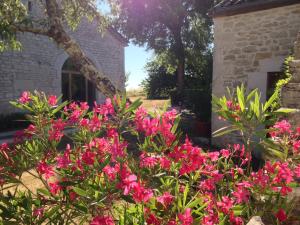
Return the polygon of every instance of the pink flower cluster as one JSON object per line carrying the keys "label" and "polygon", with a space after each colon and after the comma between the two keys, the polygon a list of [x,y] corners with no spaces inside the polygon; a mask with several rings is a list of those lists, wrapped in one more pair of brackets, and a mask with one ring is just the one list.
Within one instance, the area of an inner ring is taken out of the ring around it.
{"label": "pink flower cluster", "polygon": [[[64,107],[61,118],[43,116],[38,122],[29,126],[24,133],[31,136],[28,142],[35,142],[47,147],[34,156],[41,154],[40,159],[30,158],[30,162],[34,162],[35,168],[49,192],[49,196],[42,196],[41,202],[49,205],[42,207],[35,207],[32,213],[35,217],[40,218],[54,205],[63,204],[73,207],[84,208],[84,218],[88,213],[90,225],[113,225],[119,219],[111,212],[115,205],[124,203],[127,208],[134,205],[135,213],[141,213],[147,224],[190,225],[197,223],[208,225],[224,223],[239,225],[245,224],[248,215],[235,212],[237,207],[248,212],[257,210],[257,205],[263,204],[255,197],[260,196],[276,195],[282,202],[292,190],[291,185],[300,175],[300,165],[289,156],[286,160],[266,161],[264,166],[257,171],[251,171],[251,153],[246,151],[243,145],[235,144],[219,151],[205,151],[201,148],[192,144],[191,140],[187,136],[183,142],[173,127],[178,114],[173,110],[153,117],[148,114],[144,108],[140,107],[130,113],[126,112],[128,104],[122,108],[118,98],[106,100],[102,105],[95,104],[94,110],[90,110],[87,103],[72,103]],[[289,123],[284,120],[276,123],[271,129],[272,136],[279,144],[286,144],[290,151],[290,155],[299,157],[300,145],[300,129],[293,131]],[[17,168],[17,159],[30,157],[29,153],[23,154],[19,149],[4,144],[0,145],[0,174],[6,174],[0,180],[0,185],[5,185],[5,177],[16,176],[13,172],[13,167]],[[61,141],[67,127],[72,127],[74,131],[72,144],[67,144],[64,151],[57,151],[57,146]],[[282,204],[273,209],[273,216],[280,222],[287,220],[287,213]],[[25,91],[19,100],[19,104],[33,104],[34,96]],[[46,99],[48,111],[54,110],[58,104],[56,96],[51,96]],[[227,101],[227,107],[234,110],[240,110],[239,106]],[[133,155],[130,149],[133,143],[136,151]],[[128,213],[134,211],[131,207]],[[131,142],[133,135],[135,142]]]}

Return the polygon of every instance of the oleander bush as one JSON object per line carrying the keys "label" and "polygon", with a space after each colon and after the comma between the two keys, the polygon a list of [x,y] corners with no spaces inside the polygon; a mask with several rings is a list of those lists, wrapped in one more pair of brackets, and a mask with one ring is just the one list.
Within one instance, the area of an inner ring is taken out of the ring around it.
{"label": "oleander bush", "polygon": [[[287,219],[292,208],[287,196],[297,184],[294,180],[300,177],[299,153],[300,145],[300,129],[292,130],[287,121],[278,121],[271,129],[273,147],[287,152],[286,158],[278,158],[266,161],[265,166],[256,172],[251,169],[251,155],[249,150],[240,144],[233,144],[219,151],[207,152],[192,144],[188,137],[181,143],[181,133],[177,129],[179,117],[175,111],[149,113],[141,107],[141,101],[127,103],[126,98],[116,97],[108,100],[102,105],[95,104],[94,108],[89,110],[88,103],[59,103],[59,98],[41,93],[24,92],[20,99],[12,104],[30,113],[30,125],[22,134],[18,134],[13,144],[2,144],[0,148],[0,221],[4,224],[87,224],[95,225],[160,224],[172,225],[179,224],[185,225],[200,224],[245,224],[253,215],[259,215],[276,225]],[[26,171],[40,181],[43,186],[34,190],[23,182],[22,177]],[[57,147],[66,135],[73,140],[62,150]],[[64,133],[67,128],[73,129],[71,134]],[[236,105],[231,110],[239,110],[243,107]],[[135,151],[129,150],[133,143]]]}

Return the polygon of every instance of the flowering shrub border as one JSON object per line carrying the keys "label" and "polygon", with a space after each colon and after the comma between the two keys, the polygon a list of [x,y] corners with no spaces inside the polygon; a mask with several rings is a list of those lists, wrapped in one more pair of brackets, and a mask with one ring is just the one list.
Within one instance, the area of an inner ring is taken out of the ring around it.
{"label": "flowering shrub border", "polygon": [[[33,94],[25,91],[19,100],[11,104],[31,113],[30,120],[32,124],[23,132],[18,134],[13,145],[2,144],[0,148],[0,220],[4,223],[33,224],[82,224],[88,222],[93,225],[132,224],[163,224],[170,225],[181,224],[186,225],[199,224],[243,224],[256,214],[276,224],[286,220],[291,210],[291,205],[286,197],[296,185],[295,178],[300,178],[300,167],[298,163],[300,129],[292,131],[286,121],[279,122],[272,128],[273,144],[287,150],[286,158],[274,161],[267,161],[264,167],[255,172],[250,168],[251,155],[244,145],[234,144],[218,152],[206,152],[191,143],[188,136],[182,144],[177,130],[179,119],[176,111],[149,113],[140,106],[142,102],[138,101],[128,104],[126,98],[116,97],[108,100],[102,105],[95,104],[94,108],[89,110],[88,103],[58,103],[60,99],[37,92]],[[31,191],[22,181],[22,176],[26,172],[40,180],[44,187]],[[73,142],[66,145],[64,151],[60,151],[58,147],[64,137],[66,128],[71,128],[75,131],[69,136]],[[136,155],[129,150],[130,141],[135,138]]]}

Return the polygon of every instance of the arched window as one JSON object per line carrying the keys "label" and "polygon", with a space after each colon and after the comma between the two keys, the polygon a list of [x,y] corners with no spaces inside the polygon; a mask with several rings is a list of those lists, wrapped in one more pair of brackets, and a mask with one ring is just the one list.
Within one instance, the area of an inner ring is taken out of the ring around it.
{"label": "arched window", "polygon": [[67,59],[62,68],[62,93],[63,95],[62,100],[65,101],[75,101],[88,102],[88,103],[91,107],[96,99],[96,96],[95,85],[93,84],[89,81],[75,68],[74,64],[70,58],[68,59]]}

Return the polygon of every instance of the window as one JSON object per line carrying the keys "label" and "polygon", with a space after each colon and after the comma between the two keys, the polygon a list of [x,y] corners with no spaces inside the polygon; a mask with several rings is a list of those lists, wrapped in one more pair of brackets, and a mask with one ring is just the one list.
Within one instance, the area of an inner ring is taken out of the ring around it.
{"label": "window", "polygon": [[28,11],[31,12],[32,10],[32,2],[30,1],[28,1]]}
{"label": "window", "polygon": [[267,77],[267,88],[266,99],[268,100],[273,94],[275,90],[277,82],[281,79],[283,78],[283,72],[268,72]]}
{"label": "window", "polygon": [[93,84],[89,81],[79,72],[75,69],[74,65],[70,59],[68,59],[64,64],[62,70],[62,96],[63,94],[62,100],[65,101],[88,102],[89,105],[92,106],[96,98],[95,97],[95,85]]}

